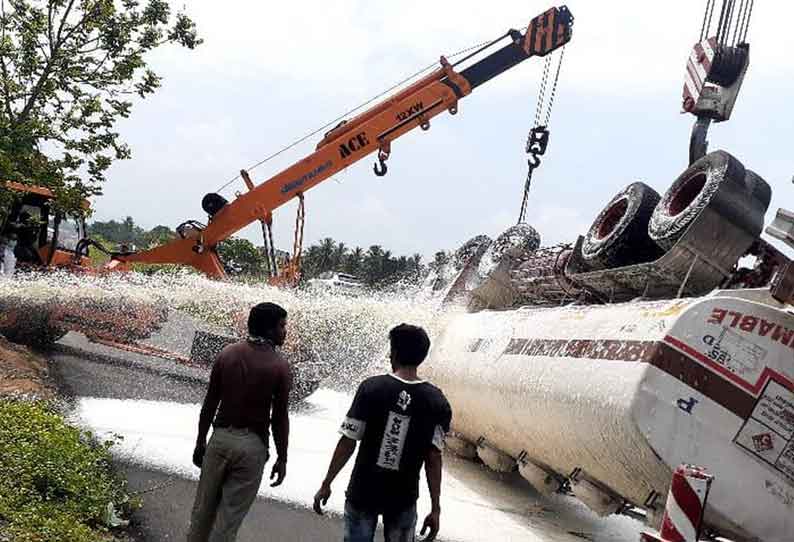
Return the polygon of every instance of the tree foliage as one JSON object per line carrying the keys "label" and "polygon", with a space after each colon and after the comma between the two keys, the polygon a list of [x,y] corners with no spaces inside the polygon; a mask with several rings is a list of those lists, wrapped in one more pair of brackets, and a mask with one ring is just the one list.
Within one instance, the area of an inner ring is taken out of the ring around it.
{"label": "tree foliage", "polygon": [[79,211],[81,198],[99,193],[107,170],[113,161],[130,158],[131,152],[116,130],[117,120],[130,116],[133,97],[146,98],[160,86],[161,78],[148,67],[144,56],[155,48],[171,43],[192,49],[201,43],[192,20],[183,13],[173,13],[166,0],[0,0],[0,177],[48,186],[56,191],[59,205],[69,210]]}
{"label": "tree foliage", "polygon": [[[411,256],[393,256],[391,252],[380,245],[374,245],[365,250],[360,247],[349,248],[344,242],[339,242],[329,237],[305,249],[302,256],[302,276],[305,281],[329,271],[346,273],[359,277],[372,287],[386,286],[402,280],[413,280],[422,277],[427,270],[419,253]],[[88,234],[106,246],[127,245],[142,249],[154,248],[176,238],[177,233],[165,226],[160,225],[150,230],[139,227],[131,216],[121,221],[112,220],[104,222],[96,221],[87,225]],[[227,275],[266,280],[268,276],[264,249],[243,238],[230,238],[218,244],[217,250]],[[450,256],[440,251],[429,267],[434,268],[446,262]]]}
{"label": "tree foliage", "polygon": [[177,237],[176,232],[166,226],[160,225],[148,231],[135,224],[134,219],[128,216],[122,221],[111,220],[106,222],[96,221],[87,226],[89,237],[99,238],[112,245],[122,245],[134,246],[141,249],[152,248],[163,244]]}
{"label": "tree foliage", "polygon": [[415,254],[410,257],[404,256],[394,257],[391,252],[378,245],[374,245],[365,250],[360,247],[356,247],[351,250],[342,242],[338,242],[331,238],[325,238],[316,244],[312,245],[305,250],[303,256],[303,278],[308,279],[314,278],[328,271],[346,273],[361,277],[369,286],[377,286],[389,284],[404,279],[414,279],[419,277],[425,272],[421,260],[421,255]]}
{"label": "tree foliage", "polygon": [[227,274],[232,275],[242,275],[252,277],[264,277],[266,273],[266,264],[264,256],[256,246],[247,239],[237,238],[230,238],[219,243],[217,248],[218,254]]}

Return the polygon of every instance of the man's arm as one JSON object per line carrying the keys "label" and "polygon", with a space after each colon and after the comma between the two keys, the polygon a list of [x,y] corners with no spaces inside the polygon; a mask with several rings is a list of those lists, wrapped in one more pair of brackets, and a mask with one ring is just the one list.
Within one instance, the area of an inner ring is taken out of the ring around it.
{"label": "man's arm", "polygon": [[354,452],[356,448],[356,441],[344,435],[340,437],[332,457],[327,474],[322,484],[320,489],[315,496],[314,503],[314,510],[319,514],[323,514],[321,505],[326,505],[327,501],[331,494],[331,484],[338,474],[347,463]]}
{"label": "man's arm", "polygon": [[201,468],[206,447],[207,435],[215,416],[221,397],[221,370],[217,359],[213,366],[211,373],[207,392],[204,399],[199,417],[198,434],[193,456],[193,462],[197,467]]}
{"label": "man's arm", "polygon": [[431,499],[431,511],[425,520],[420,534],[424,535],[426,530],[429,530],[429,534],[424,540],[431,541],[435,539],[438,533],[440,526],[440,499],[442,475],[442,454],[440,449],[435,446],[431,446],[425,459],[425,472],[429,491]]}
{"label": "man's arm", "polygon": [[282,374],[273,399],[272,414],[272,427],[277,455],[277,459],[273,467],[271,474],[271,480],[276,479],[270,486],[275,487],[281,484],[286,476],[286,470],[289,435],[289,419],[288,406],[289,396],[292,385],[292,375],[287,367]]}
{"label": "man's arm", "polygon": [[343,422],[339,431],[341,435],[332,457],[326,477],[315,496],[314,503],[314,510],[319,514],[323,514],[321,506],[326,504],[331,494],[331,485],[334,479],[349,460],[356,448],[356,442],[363,438],[366,430],[369,409],[368,400],[369,395],[366,390],[366,381],[358,387],[352,404]]}

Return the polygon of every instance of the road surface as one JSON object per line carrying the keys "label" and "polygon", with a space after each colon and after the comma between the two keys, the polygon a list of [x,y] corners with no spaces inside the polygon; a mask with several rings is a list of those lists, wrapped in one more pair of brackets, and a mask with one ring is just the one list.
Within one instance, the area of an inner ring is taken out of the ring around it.
{"label": "road surface", "polygon": [[[172,362],[152,359],[95,345],[71,333],[52,351],[53,372],[65,391],[75,398],[74,420],[102,436],[120,435],[124,438],[114,448],[115,457],[126,473],[133,491],[143,491],[144,508],[137,518],[151,541],[182,539],[186,528],[199,471],[190,461],[199,409],[206,383],[207,371],[177,366]],[[443,489],[442,540],[460,542],[498,540],[538,542],[637,542],[642,525],[626,517],[599,519],[576,500],[562,496],[540,497],[518,475],[500,475],[471,462],[447,456]],[[341,540],[341,513],[350,465],[336,481],[327,516],[321,518],[309,510],[311,498],[322,477],[337,437],[336,428],[350,401],[349,395],[322,388],[292,413],[290,460],[287,479],[281,488],[272,489],[264,482],[259,497],[247,518],[238,538],[240,542],[271,540]],[[425,488],[419,502],[420,516],[429,508]]]}

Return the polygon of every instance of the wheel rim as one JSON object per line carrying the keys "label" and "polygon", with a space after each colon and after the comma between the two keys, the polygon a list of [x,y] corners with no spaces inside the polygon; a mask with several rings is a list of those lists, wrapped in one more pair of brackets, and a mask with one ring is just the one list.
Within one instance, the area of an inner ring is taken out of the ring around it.
{"label": "wheel rim", "polygon": [[670,216],[676,216],[680,214],[691,205],[702,191],[707,181],[707,177],[705,173],[698,173],[685,180],[672,196],[667,206],[667,211]]}
{"label": "wheel rim", "polygon": [[612,234],[625,216],[628,209],[628,198],[623,197],[611,204],[605,213],[603,218],[597,228],[595,238],[598,240],[603,240]]}

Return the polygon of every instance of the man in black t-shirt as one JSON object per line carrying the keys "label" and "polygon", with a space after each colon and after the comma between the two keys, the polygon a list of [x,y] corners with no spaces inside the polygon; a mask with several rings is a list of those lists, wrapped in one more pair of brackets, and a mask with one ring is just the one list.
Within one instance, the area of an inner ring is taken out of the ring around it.
{"label": "man in black t-shirt", "polygon": [[426,358],[431,342],[423,328],[403,324],[390,331],[392,373],[367,379],[359,386],[351,407],[340,429],[341,436],[331,461],[327,475],[314,499],[314,509],[319,515],[331,494],[331,483],[353,454],[357,440],[361,442],[346,496],[344,542],[373,542],[379,515],[383,515],[385,542],[414,542],[417,517],[416,502],[418,497],[420,469],[424,465],[433,508],[423,523],[422,534],[429,530],[427,540],[434,540],[439,529],[442,464],[441,453],[451,420],[451,409],[441,390],[417,377],[417,368]]}

